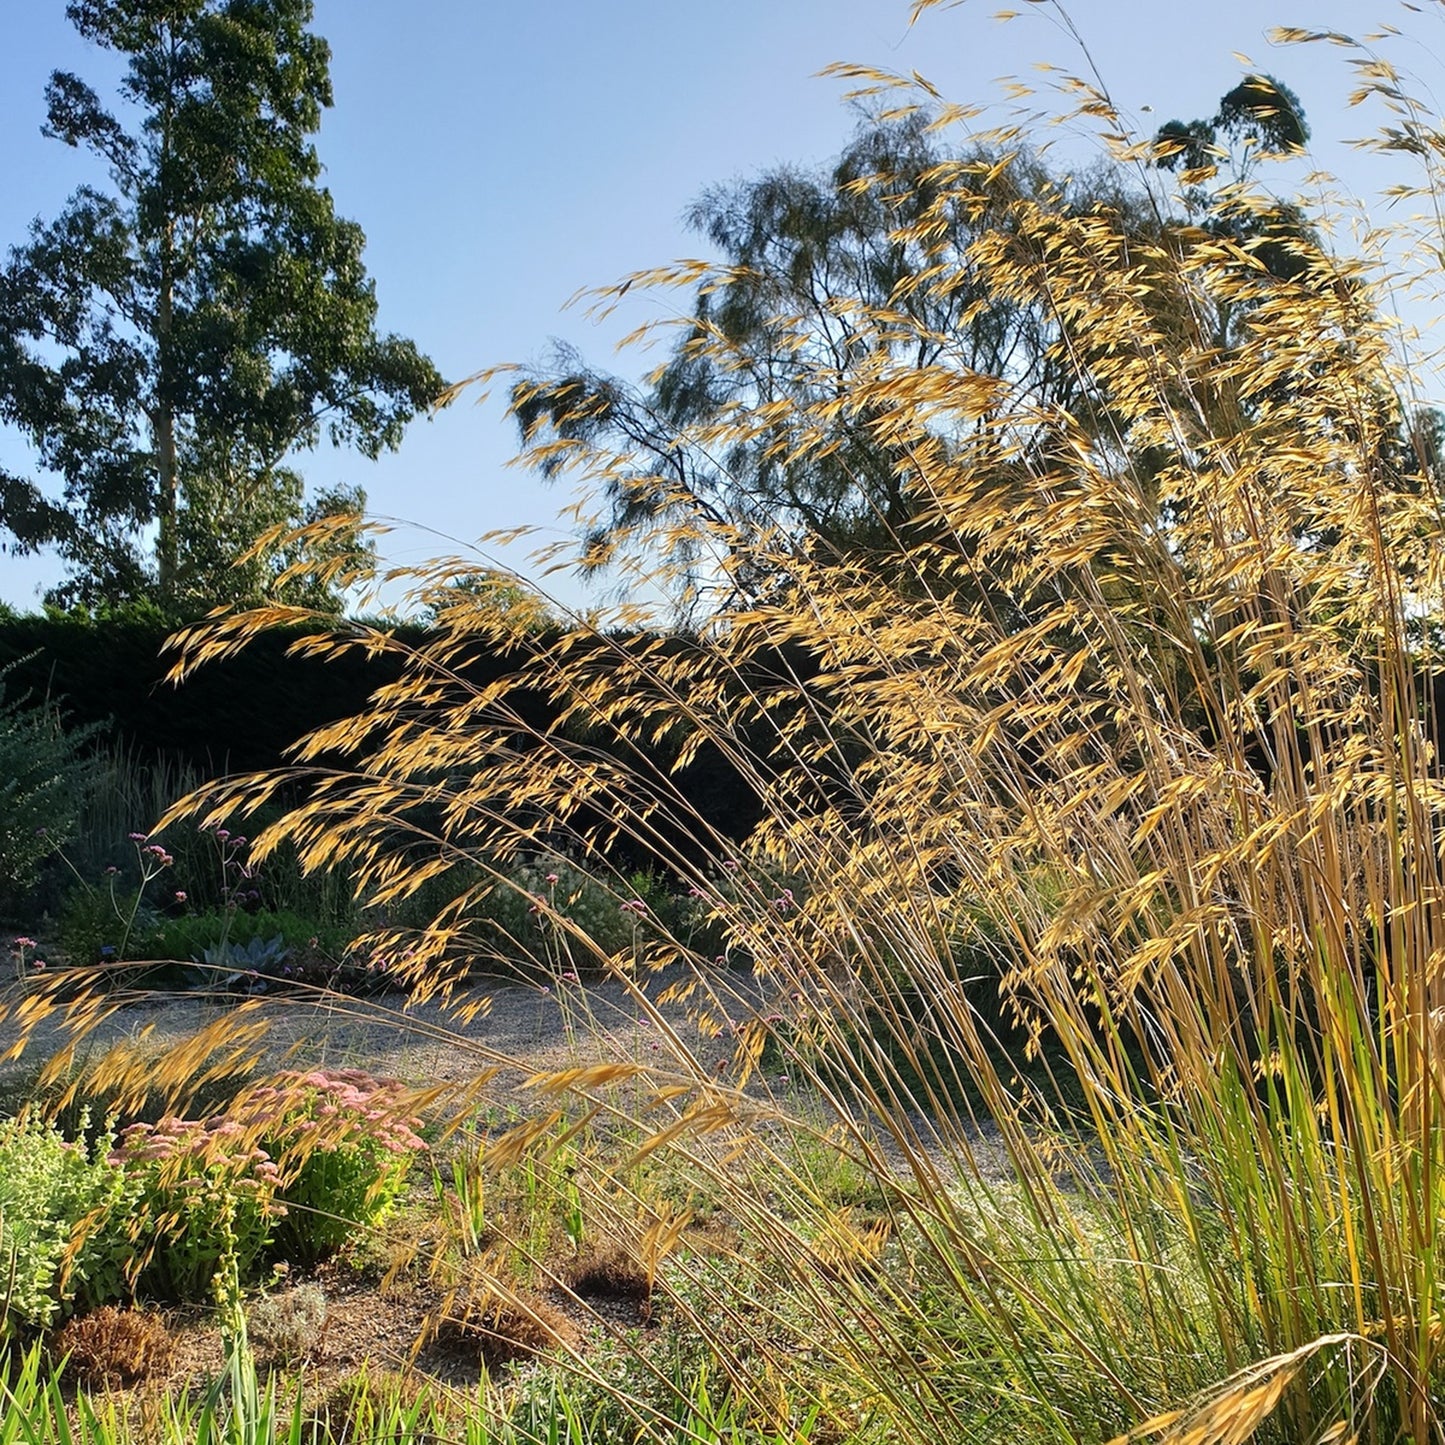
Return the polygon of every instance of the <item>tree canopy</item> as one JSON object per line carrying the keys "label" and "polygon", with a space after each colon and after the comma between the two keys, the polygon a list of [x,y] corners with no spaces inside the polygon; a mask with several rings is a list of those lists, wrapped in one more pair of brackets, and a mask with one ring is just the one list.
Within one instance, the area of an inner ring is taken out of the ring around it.
{"label": "tree canopy", "polygon": [[[866,124],[834,164],[816,172],[787,167],[705,193],[689,220],[720,252],[719,262],[646,275],[692,289],[691,303],[663,363],[637,386],[561,350],[515,385],[512,401],[528,456],[545,477],[578,470],[601,486],[602,504],[584,541],[583,565],[595,569],[637,557],[659,559],[683,600],[705,581],[747,593],[790,570],[789,554],[889,568],[940,532],[957,537],[921,479],[942,464],[966,469],[982,491],[1023,494],[1055,450],[1085,448],[1136,476],[1159,500],[1151,525],[1178,521],[1168,475],[1211,438],[1286,412],[1287,391],[1310,382],[1296,370],[1279,371],[1269,395],[1238,384],[1265,311],[1294,304],[1292,288],[1340,288],[1353,337],[1366,336],[1373,313],[1295,207],[1250,184],[1258,160],[1296,154],[1309,138],[1301,104],[1284,84],[1252,74],[1223,97],[1210,119],[1166,124],[1154,139],[1157,167],[1181,172],[1181,194],[1169,197],[1107,164],[1075,176],[1058,175],[1025,148],[953,150],[923,112]],[[1128,421],[1113,380],[1118,361],[1054,299],[1055,250],[1079,255],[1089,236],[1121,280],[1147,297],[1152,345],[1212,356],[1209,387],[1178,374],[1178,417],[1196,416],[1193,430],[1156,434]],[[901,376],[930,423],[923,433],[894,425]],[[1412,451],[1428,430],[1401,416],[1385,428],[1396,451]],[[1000,578],[974,567],[972,584],[1012,609]]]}
{"label": "tree canopy", "polygon": [[18,552],[55,546],[70,572],[52,600],[96,605],[150,597],[173,609],[253,599],[292,557],[274,555],[236,572],[230,561],[269,528],[356,507],[360,493],[347,488],[307,503],[289,458],[327,439],[372,457],[399,444],[407,421],[438,398],[443,380],[410,340],[376,333],[376,292],[364,266],[362,229],[336,214],[312,139],[332,98],[327,44],[310,30],[312,0],[70,0],[66,14],[85,38],[128,59],[115,112],[77,75],[56,72],[47,87],[47,135],[102,159],[111,185],[82,186],[55,219],[37,222],[0,271],[0,418],[25,436],[40,463],[34,476],[0,472],[0,521]]}
{"label": "tree canopy", "polygon": [[[1020,210],[1035,207],[1064,216],[1107,213],[1132,230],[1159,229],[1146,198],[1108,167],[1060,177],[1029,152],[950,151],[920,115],[865,124],[835,163],[819,172],[787,167],[705,193],[689,214],[692,225],[717,248],[722,260],[692,281],[694,301],[665,362],[639,387],[592,368],[571,351],[560,351],[513,388],[513,406],[532,459],[548,477],[605,453],[604,506],[585,541],[584,565],[600,569],[635,545],[656,546],[670,515],[707,515],[734,562],[766,532],[804,551],[880,561],[926,530],[929,502],[903,449],[888,442],[885,416],[867,403],[868,383],[902,368],[921,377],[941,370],[964,380],[977,397],[969,445],[984,444],[1000,468],[1011,445],[1044,445],[1042,433],[1005,443],[988,432],[988,417],[1024,409],[1083,408],[1079,368],[1056,350],[1058,322],[1046,304],[1001,293],[975,255],[983,238],[1015,235]],[[678,528],[672,562],[689,546],[698,550],[694,577],[709,569],[694,531]],[[843,398],[819,427],[817,404]]]}

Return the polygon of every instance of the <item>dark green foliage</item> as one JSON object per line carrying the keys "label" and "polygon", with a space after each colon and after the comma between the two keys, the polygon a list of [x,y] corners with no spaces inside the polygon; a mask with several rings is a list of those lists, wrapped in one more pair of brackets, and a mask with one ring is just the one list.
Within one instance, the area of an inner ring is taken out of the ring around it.
{"label": "dark green foliage", "polygon": [[1242,165],[1247,168],[1251,159],[1261,153],[1278,155],[1302,152],[1311,135],[1298,96],[1286,85],[1269,75],[1250,74],[1223,97],[1214,117],[1186,122],[1171,120],[1156,133],[1160,149],[1158,164],[1166,168],[1188,171],[1212,169],[1232,157],[1237,147]]}
{"label": "dark green foliage", "polygon": [[103,879],[95,887],[77,884],[65,896],[57,922],[56,939],[66,961],[73,965],[85,966],[117,964],[133,955],[129,945],[131,935],[141,933],[153,924],[155,914],[144,907],[136,888],[108,887],[110,879]]}
{"label": "dark green foliage", "polygon": [[0,665],[19,657],[13,676],[18,687],[36,690],[47,686],[69,724],[109,723],[117,740],[135,748],[142,757],[175,754],[210,774],[273,765],[296,736],[319,723],[334,720],[363,704],[370,691],[394,677],[386,659],[370,663],[353,653],[328,664],[284,655],[299,633],[281,632],[240,656],[202,671],[180,689],[165,682],[170,660],[160,655],[171,625],[157,613],[140,610],[97,620],[80,615],[29,615],[0,621]]}
{"label": "dark green foliage", "polygon": [[29,701],[25,696],[6,698],[6,677],[16,670],[13,665],[0,667],[0,903],[11,903],[33,882],[38,865],[70,836],[80,810],[89,769],[81,750],[93,728],[68,733],[62,726],[58,711],[51,703]]}
{"label": "dark green foliage", "polygon": [[[400,677],[400,660],[393,654],[367,658],[355,649],[328,660],[286,654],[302,632],[280,629],[264,633],[241,653],[198,670],[180,689],[165,682],[169,662],[159,654],[170,627],[156,612],[140,609],[98,619],[77,615],[0,616],[0,666],[14,659],[17,687],[50,690],[68,725],[106,724],[117,743],[132,750],[137,763],[162,755],[212,775],[277,766],[290,743],[310,730],[362,710],[372,691]],[[677,775],[677,785],[721,834],[736,839],[746,836],[758,818],[757,797],[715,747],[709,745]],[[482,687],[518,669],[520,658],[479,645],[457,664],[468,685]],[[318,911],[310,895],[283,896],[294,884],[295,871],[278,866],[261,874],[262,903],[312,914]],[[554,724],[557,708],[535,691],[518,689],[514,703],[540,733]],[[197,870],[187,867],[192,844],[168,834],[165,841],[177,858],[176,873],[197,887],[196,903],[206,906],[215,901]],[[656,864],[635,848],[616,859],[627,872]],[[420,626],[406,625],[394,629],[401,641],[418,646],[427,634]],[[148,829],[156,819],[129,821],[128,827]],[[320,909],[319,923],[334,921],[333,909]],[[652,764],[666,764],[666,752],[657,749]],[[245,825],[252,834],[261,818]]]}
{"label": "dark green foliage", "polygon": [[354,931],[340,924],[325,925],[295,913],[264,910],[252,913],[242,911],[231,915],[217,911],[165,919],[136,941],[135,955],[149,959],[185,962],[202,958],[207,950],[219,947],[223,940],[240,948],[248,947],[253,940],[280,937],[293,955],[299,956],[309,949],[341,959],[352,941]]}
{"label": "dark green foliage", "polygon": [[[0,520],[21,552],[54,545],[71,568],[58,598],[93,606],[150,597],[180,613],[260,596],[296,555],[279,548],[237,571],[230,562],[268,528],[357,509],[359,492],[329,492],[307,504],[289,458],[326,438],[373,456],[398,444],[408,419],[438,398],[442,379],[410,341],[375,333],[376,297],[362,262],[363,232],[335,214],[312,139],[331,97],[328,46],[310,31],[312,0],[71,0],[66,12],[83,37],[129,62],[115,114],[79,76],[57,72],[49,83],[47,135],[100,157],[109,170],[109,188],[83,187],[0,268],[0,420],[20,430],[38,454],[38,476],[0,475]],[[311,571],[287,587],[288,600],[323,605],[333,597],[323,564],[360,554],[358,536],[345,527],[307,558]],[[58,500],[44,488],[49,477],[62,484]],[[145,537],[153,523],[157,537],[153,559]]]}

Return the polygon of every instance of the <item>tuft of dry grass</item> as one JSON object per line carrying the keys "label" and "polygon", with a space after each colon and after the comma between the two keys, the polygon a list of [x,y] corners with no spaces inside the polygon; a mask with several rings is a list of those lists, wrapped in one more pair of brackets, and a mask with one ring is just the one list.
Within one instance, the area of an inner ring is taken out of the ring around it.
{"label": "tuft of dry grass", "polygon": [[169,1370],[176,1345],[164,1321],[158,1316],[143,1310],[104,1306],[89,1313],[71,1318],[55,1334],[48,1345],[51,1359],[64,1362],[66,1374],[77,1384],[87,1389],[108,1389],[136,1384]]}
{"label": "tuft of dry grass", "polygon": [[423,1342],[475,1358],[478,1354],[487,1368],[493,1370],[549,1352],[577,1349],[582,1340],[578,1328],[566,1315],[543,1299],[516,1293],[501,1294],[487,1291],[450,1298],[428,1323]]}
{"label": "tuft of dry grass", "polygon": [[647,1270],[632,1254],[618,1247],[604,1253],[592,1255],[579,1260],[565,1272],[564,1282],[573,1293],[586,1300],[625,1301],[645,1306],[651,1299],[654,1283]]}

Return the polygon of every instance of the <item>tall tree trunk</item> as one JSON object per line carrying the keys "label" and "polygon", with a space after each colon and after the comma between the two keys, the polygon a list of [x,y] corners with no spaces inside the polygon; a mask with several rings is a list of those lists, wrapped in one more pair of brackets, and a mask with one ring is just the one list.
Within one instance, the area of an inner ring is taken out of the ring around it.
{"label": "tall tree trunk", "polygon": [[[162,606],[172,604],[176,598],[179,551],[177,516],[179,487],[175,430],[173,319],[175,279],[175,222],[173,210],[168,205],[161,237],[159,289],[156,320],[157,350],[156,405],[153,423],[158,472],[157,519],[157,583]],[[167,36],[171,97],[167,99],[162,118],[161,156],[157,174],[165,185],[171,156],[175,45],[174,36]]]}
{"label": "tall tree trunk", "polygon": [[167,225],[161,260],[161,279],[157,313],[157,401],[154,424],[158,472],[157,518],[159,526],[157,544],[157,581],[162,605],[175,601],[179,558],[177,514],[179,489],[176,448],[174,402],[171,392],[172,376],[171,340],[174,283],[171,227]]}

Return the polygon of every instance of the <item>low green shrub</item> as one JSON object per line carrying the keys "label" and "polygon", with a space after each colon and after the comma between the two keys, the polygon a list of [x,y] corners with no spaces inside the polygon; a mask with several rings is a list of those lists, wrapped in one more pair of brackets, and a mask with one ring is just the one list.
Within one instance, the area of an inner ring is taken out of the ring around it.
{"label": "low green shrub", "polygon": [[64,896],[57,922],[56,940],[67,961],[76,966],[113,965],[134,954],[127,936],[142,939],[157,926],[157,916],[137,888],[82,886],[78,884]]}
{"label": "low green shrub", "polygon": [[184,962],[203,958],[205,950],[224,943],[245,946],[257,938],[266,939],[279,936],[293,952],[310,946],[338,959],[349,949],[356,932],[341,923],[326,924],[290,910],[227,911],[217,909],[156,920],[152,928],[137,938],[136,957]]}
{"label": "low green shrub", "polygon": [[0,1310],[0,1341],[46,1327],[77,1305],[97,1305],[121,1296],[124,1285],[124,1267],[131,1251],[126,1228],[140,1190],[110,1154],[111,1139],[104,1134],[93,1146],[68,1140],[59,1130],[35,1117],[0,1120],[0,1279],[6,1280]]}
{"label": "low green shrub", "polygon": [[276,1196],[280,1171],[264,1150],[255,1146],[240,1123],[224,1113],[202,1121],[167,1118],[155,1124],[137,1123],[124,1130],[109,1159],[124,1168],[137,1187],[135,1249],[140,1266],[135,1287],[146,1296],[176,1302],[201,1302],[213,1299],[216,1276],[231,1257],[240,1281],[255,1281],[284,1207]]}
{"label": "low green shrub", "polygon": [[327,1296],[318,1284],[308,1283],[277,1293],[263,1293],[250,1304],[246,1312],[248,1336],[252,1345],[265,1356],[282,1365],[293,1365],[303,1361],[314,1348],[321,1337],[327,1312]]}
{"label": "low green shrub", "polygon": [[57,710],[49,703],[28,704],[25,699],[7,699],[3,693],[8,666],[0,669],[0,900],[12,907],[34,882],[40,863],[68,838],[77,821],[90,769],[80,750],[95,728],[68,733],[61,725]]}
{"label": "low green shrub", "polygon": [[425,1146],[414,1130],[419,1122],[405,1112],[402,1087],[394,1081],[374,1079],[361,1070],[287,1072],[238,1103],[236,1113],[258,1137],[281,1171],[277,1199],[286,1209],[276,1226],[274,1253],[293,1262],[310,1265],[344,1246],[356,1229],[379,1224],[403,1188],[412,1156]]}
{"label": "low green shrub", "polygon": [[583,971],[598,964],[601,955],[624,955],[655,937],[660,930],[675,931],[685,915],[684,901],[671,894],[659,875],[643,872],[605,881],[587,873],[571,860],[556,856],[545,856],[517,865],[488,896],[480,922],[491,932],[499,962],[533,964],[550,971]]}

